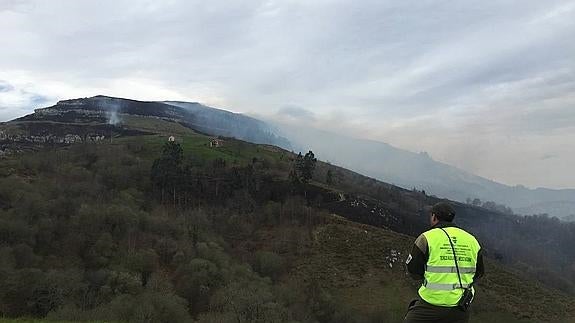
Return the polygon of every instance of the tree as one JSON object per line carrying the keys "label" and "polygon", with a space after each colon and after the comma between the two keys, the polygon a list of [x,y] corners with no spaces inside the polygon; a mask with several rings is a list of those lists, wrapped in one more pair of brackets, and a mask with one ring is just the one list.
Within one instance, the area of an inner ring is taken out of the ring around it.
{"label": "tree", "polygon": [[111,234],[105,231],[90,249],[87,254],[85,261],[91,266],[98,268],[106,267],[109,264],[110,260],[114,255],[117,247],[115,242]]}
{"label": "tree", "polygon": [[267,276],[275,280],[280,276],[285,269],[285,263],[284,258],[274,252],[268,251],[258,251],[255,256],[255,262],[254,266],[255,270],[264,276]]}
{"label": "tree", "polygon": [[[264,280],[259,281],[255,279],[247,282],[243,281],[235,281],[231,283],[224,288],[215,293],[211,300],[211,308],[231,318],[230,322],[245,323],[252,322],[256,323],[273,322],[289,322],[289,314],[285,306],[275,299],[269,283]],[[203,322],[208,321],[204,317]],[[212,318],[211,322],[217,321]]]}
{"label": "tree", "polygon": [[290,173],[289,177],[293,183],[302,183],[307,184],[312,177],[316,167],[317,160],[314,155],[314,154],[311,150],[303,156],[301,151],[297,156],[295,160],[293,169]]}
{"label": "tree", "polygon": [[20,316],[29,315],[41,317],[46,315],[47,313],[61,305],[62,301],[62,294],[58,285],[48,279],[47,274],[38,269],[24,269],[10,275],[2,288],[3,297],[2,298],[2,314],[15,317]]}
{"label": "tree", "polygon": [[185,300],[171,293],[163,293],[148,291],[134,297],[127,295],[120,295],[111,302],[110,306],[112,310],[113,317],[119,321],[132,322],[164,322],[168,323],[177,322],[191,322]]}
{"label": "tree", "polygon": [[310,180],[312,179],[315,168],[317,161],[317,160],[314,155],[314,154],[311,150],[303,157],[303,162],[301,170],[300,168],[301,179],[302,177],[302,182],[306,183]]}
{"label": "tree", "polygon": [[297,187],[302,183],[301,180],[300,170],[303,166],[303,157],[301,153],[301,151],[296,157],[293,164],[288,176],[290,182],[296,187]]}
{"label": "tree", "polygon": [[182,167],[183,155],[183,149],[178,143],[172,142],[168,142],[164,145],[161,157],[154,161],[151,171],[151,179],[155,188],[161,190],[161,201],[164,202],[165,191],[168,190],[172,192],[173,196],[173,203],[176,204],[176,191],[179,186],[183,171]]}
{"label": "tree", "polygon": [[157,269],[158,265],[159,258],[155,250],[151,249],[144,249],[138,251],[130,256],[128,260],[129,267],[134,271],[139,273],[140,277],[140,281],[142,286],[146,286],[149,279],[153,272]]}
{"label": "tree", "polygon": [[162,156],[171,160],[178,165],[182,164],[183,158],[183,150],[180,144],[173,141],[169,141],[164,144],[162,155]]}
{"label": "tree", "polygon": [[208,260],[200,258],[194,258],[187,264],[181,265],[176,269],[174,283],[177,294],[187,300],[189,308],[192,312],[196,314],[206,307],[211,293],[224,282],[222,275],[216,264]]}
{"label": "tree", "polygon": [[290,171],[288,176],[291,183],[295,185],[299,184],[300,182],[299,176],[298,176],[296,171],[295,168],[294,169]]}

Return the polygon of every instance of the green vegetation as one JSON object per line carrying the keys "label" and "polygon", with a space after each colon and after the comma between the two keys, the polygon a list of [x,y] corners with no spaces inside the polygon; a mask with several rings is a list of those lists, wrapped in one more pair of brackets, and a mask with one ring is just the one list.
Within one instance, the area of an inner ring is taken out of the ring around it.
{"label": "green vegetation", "polygon": [[290,177],[293,182],[307,184],[313,177],[317,161],[312,151],[310,151],[304,155],[306,156],[302,156],[301,152],[297,155],[294,164],[292,172],[290,173]]}
{"label": "green vegetation", "polygon": [[[279,163],[284,165],[277,165],[281,168],[289,167],[287,153],[283,151],[279,153],[277,148],[263,145],[255,145],[229,138],[220,139],[223,144],[219,147],[210,147],[211,138],[207,136],[195,134],[188,135],[176,136],[176,140],[181,146],[186,153],[185,158],[196,164],[201,164],[212,161],[217,158],[224,160],[231,165],[245,165],[253,162],[255,157],[259,161],[270,163],[274,166]],[[168,137],[167,135],[147,135],[149,136],[123,137],[114,141],[113,145],[133,147],[139,157],[147,159],[153,159],[157,157]]]}
{"label": "green vegetation", "polygon": [[[0,161],[0,314],[5,317],[0,322],[14,322],[11,318],[26,317],[16,322],[34,322],[45,319],[57,322],[99,321],[116,322],[401,322],[407,304],[415,295],[417,284],[406,277],[401,264],[414,238],[388,230],[351,222],[333,214],[321,201],[339,193],[369,191],[390,203],[417,203],[417,197],[400,199],[398,191],[385,189],[368,179],[356,177],[340,169],[316,162],[312,152],[301,170],[306,180],[295,186],[288,178],[298,157],[273,147],[259,146],[224,137],[221,147],[210,147],[210,137],[195,133],[176,133],[176,143],[167,143],[167,134],[117,138],[112,143],[82,144],[17,155]],[[473,321],[516,322],[557,320],[575,316],[572,298],[525,280],[493,262],[488,262],[488,275],[479,285]],[[539,295],[536,299],[525,295]]]}

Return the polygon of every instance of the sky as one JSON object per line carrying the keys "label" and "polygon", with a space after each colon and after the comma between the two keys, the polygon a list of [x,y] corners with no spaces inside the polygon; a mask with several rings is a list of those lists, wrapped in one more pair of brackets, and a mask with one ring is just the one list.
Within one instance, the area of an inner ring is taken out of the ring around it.
{"label": "sky", "polygon": [[530,187],[575,188],[575,48],[575,2],[550,0],[494,1],[363,0],[359,1],[296,0],[268,1],[87,0],[0,0],[0,121],[6,121],[67,98],[87,97],[99,94],[145,100],[187,100],[279,121],[294,123],[385,142],[415,152],[426,151],[434,158],[482,176],[510,185],[522,184]]}

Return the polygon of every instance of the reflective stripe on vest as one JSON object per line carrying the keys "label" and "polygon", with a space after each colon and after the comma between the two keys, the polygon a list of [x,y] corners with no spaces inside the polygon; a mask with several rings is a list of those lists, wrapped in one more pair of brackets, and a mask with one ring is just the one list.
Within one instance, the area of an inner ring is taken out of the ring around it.
{"label": "reflective stripe on vest", "polygon": [[[429,289],[438,290],[449,291],[457,289],[461,287],[459,283],[454,284],[450,284],[432,283],[424,282],[423,286],[424,286]],[[469,284],[462,284],[463,288],[467,288],[471,285]]]}
{"label": "reflective stripe on vest", "polygon": [[442,230],[437,228],[429,230],[423,234],[427,240],[429,255],[424,274],[424,282],[418,291],[421,298],[431,304],[438,306],[456,306],[463,293],[463,289],[468,287],[472,284],[474,275],[476,270],[477,256],[480,249],[480,245],[472,235],[461,229],[454,227],[443,228],[451,238],[454,247],[461,280],[461,286],[459,281],[452,249],[447,236]]}
{"label": "reflective stripe on vest", "polygon": [[[425,270],[425,271],[433,273],[457,273],[457,267],[453,266],[427,266]],[[460,274],[465,273],[475,273],[476,269],[475,267],[459,267],[459,270]]]}

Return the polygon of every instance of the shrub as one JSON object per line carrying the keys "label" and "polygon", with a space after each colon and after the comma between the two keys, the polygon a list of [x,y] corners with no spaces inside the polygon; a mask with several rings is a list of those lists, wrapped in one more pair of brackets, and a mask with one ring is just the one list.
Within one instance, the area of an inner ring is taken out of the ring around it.
{"label": "shrub", "polygon": [[267,251],[258,251],[255,256],[255,262],[254,269],[260,274],[271,278],[275,280],[284,272],[286,267],[284,259],[279,255],[273,252]]}

